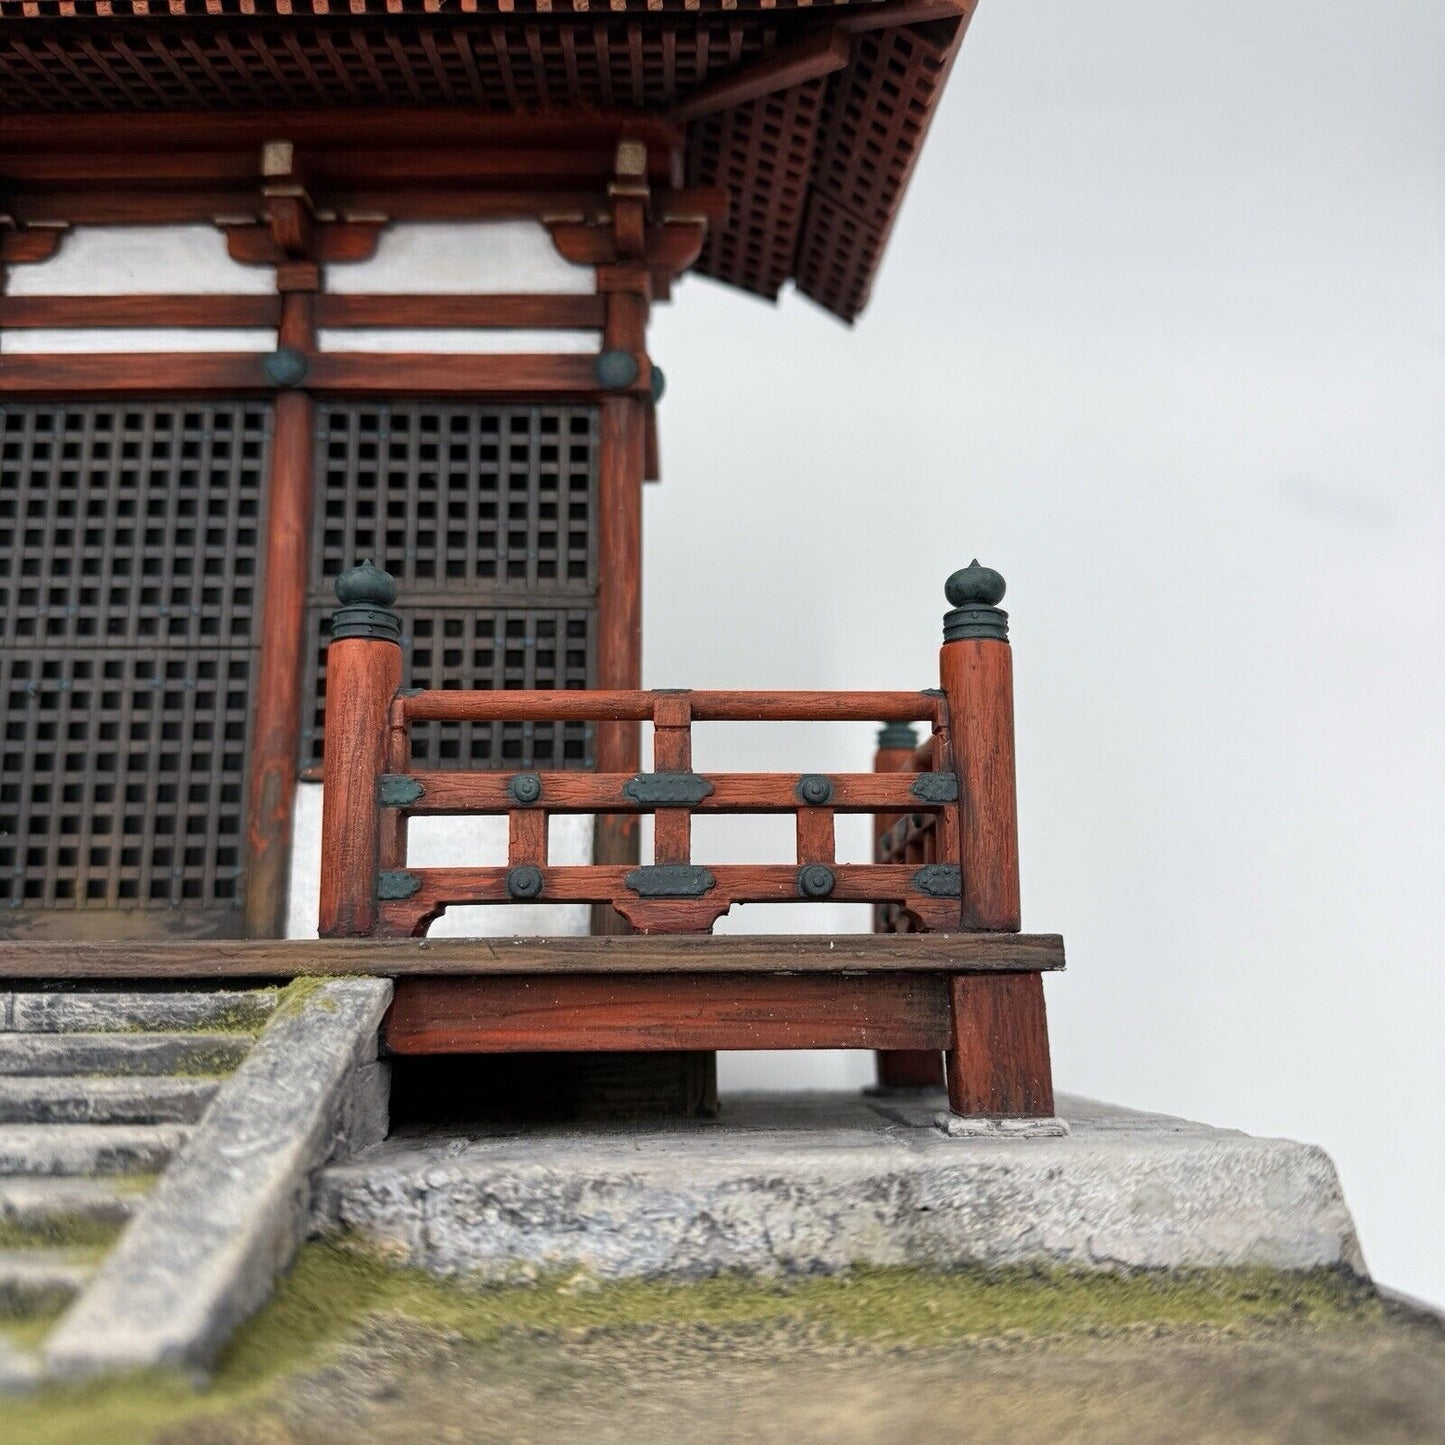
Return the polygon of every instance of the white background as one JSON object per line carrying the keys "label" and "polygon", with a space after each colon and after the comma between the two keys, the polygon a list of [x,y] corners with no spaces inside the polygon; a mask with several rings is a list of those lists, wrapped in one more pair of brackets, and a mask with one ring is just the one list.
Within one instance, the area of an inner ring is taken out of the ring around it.
{"label": "white background", "polygon": [[[1016,654],[1025,926],[1065,932],[1070,971],[1048,984],[1057,1081],[1066,1090],[1324,1144],[1336,1160],[1378,1279],[1444,1301],[1445,1070],[1442,1066],[1442,546],[1445,11],[1435,0],[1219,0],[1205,7],[1137,0],[983,0],[926,148],[869,308],[852,332],[794,295],[776,309],[694,279],[658,314],[651,341],[671,385],[661,414],[665,483],[648,498],[646,671],[650,685],[925,686],[933,681],[944,576],[976,554],[1008,575]],[[842,727],[811,739],[764,727],[703,742],[699,766],[866,767],[872,729]],[[862,1056],[742,1056],[724,1059],[723,1083],[850,1083],[866,1076]],[[729,924],[766,932],[779,918],[752,908]],[[709,845],[746,857],[738,835]]]}

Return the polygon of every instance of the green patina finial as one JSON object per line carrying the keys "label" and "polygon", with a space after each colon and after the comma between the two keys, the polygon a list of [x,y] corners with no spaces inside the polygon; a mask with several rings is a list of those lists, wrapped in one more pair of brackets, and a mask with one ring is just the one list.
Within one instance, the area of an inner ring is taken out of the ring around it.
{"label": "green patina finial", "polygon": [[332,618],[332,641],[348,638],[367,638],[400,643],[400,617],[391,608],[397,597],[397,587],[391,575],[367,559],[338,575],[334,590],[340,604]]}
{"label": "green patina finial", "polygon": [[949,642],[968,639],[1008,641],[1008,614],[998,606],[1006,593],[1006,581],[997,570],[981,565],[975,557],[968,567],[956,571],[946,580],[945,593],[953,608],[944,617],[944,641]]}
{"label": "green patina finial", "polygon": [[905,722],[893,722],[881,725],[876,744],[878,749],[906,749],[911,752],[916,749],[918,741],[916,732],[913,726]]}

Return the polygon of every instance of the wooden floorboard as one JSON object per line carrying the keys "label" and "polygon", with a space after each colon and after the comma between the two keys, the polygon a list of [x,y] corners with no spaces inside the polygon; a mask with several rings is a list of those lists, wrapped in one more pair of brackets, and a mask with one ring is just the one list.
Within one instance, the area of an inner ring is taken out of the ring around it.
{"label": "wooden floorboard", "polygon": [[368,940],[215,940],[35,942],[0,940],[0,980],[110,980],[271,979],[310,975],[442,976],[698,973],[1051,972],[1064,968],[1063,938],[1056,934],[973,934],[732,936],[728,935],[564,938]]}

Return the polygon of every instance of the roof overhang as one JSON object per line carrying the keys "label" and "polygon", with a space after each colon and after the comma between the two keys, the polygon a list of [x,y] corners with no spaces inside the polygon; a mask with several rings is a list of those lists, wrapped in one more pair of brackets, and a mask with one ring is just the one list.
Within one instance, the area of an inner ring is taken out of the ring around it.
{"label": "roof overhang", "polygon": [[[188,144],[222,116],[232,143],[312,134],[337,156],[360,113],[386,111],[391,143],[483,147],[509,127],[513,148],[529,129],[554,149],[644,131],[674,190],[728,194],[726,216],[716,213],[696,270],[771,299],[788,282],[847,321],[863,308],[923,139],[976,0],[848,0],[828,5],[711,0],[608,0],[607,9],[582,0],[370,0],[368,0],[0,0],[0,188],[34,194],[42,155]],[[362,187],[365,165],[357,156],[337,183]],[[96,120],[123,115],[132,119],[107,128]]]}

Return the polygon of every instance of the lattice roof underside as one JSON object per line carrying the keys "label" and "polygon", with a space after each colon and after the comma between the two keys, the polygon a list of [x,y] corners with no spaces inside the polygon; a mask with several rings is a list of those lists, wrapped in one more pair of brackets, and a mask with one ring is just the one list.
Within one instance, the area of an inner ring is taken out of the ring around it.
{"label": "lattice roof underside", "polygon": [[909,176],[965,29],[973,0],[960,0],[958,16],[915,21],[945,7],[901,0],[805,5],[789,0],[765,6],[730,0],[446,0],[396,0],[0,0],[0,135],[6,114],[239,111],[332,106],[457,107],[494,114],[551,113],[582,106],[665,115],[693,95],[839,24],[848,36],[843,66],[687,124],[688,183],[726,186],[732,199],[728,222],[713,229],[696,270],[771,299],[788,280],[825,308],[850,321],[865,304]]}

